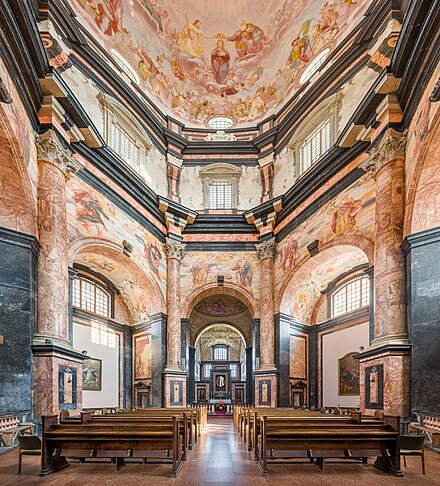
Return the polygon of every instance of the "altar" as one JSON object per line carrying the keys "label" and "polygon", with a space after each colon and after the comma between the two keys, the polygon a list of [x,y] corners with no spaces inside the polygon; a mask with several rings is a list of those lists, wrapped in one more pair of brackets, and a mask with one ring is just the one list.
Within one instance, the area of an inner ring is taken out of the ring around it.
{"label": "altar", "polygon": [[222,400],[220,399],[211,399],[209,402],[209,413],[213,414],[217,413],[219,405],[223,408],[224,406],[224,412],[222,413],[228,414],[232,412],[232,401],[229,399]]}

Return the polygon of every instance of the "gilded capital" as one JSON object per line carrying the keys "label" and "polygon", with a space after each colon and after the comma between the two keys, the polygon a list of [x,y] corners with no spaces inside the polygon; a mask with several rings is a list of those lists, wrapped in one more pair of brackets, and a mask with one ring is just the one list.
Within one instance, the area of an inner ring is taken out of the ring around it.
{"label": "gilded capital", "polygon": [[262,242],[255,245],[257,253],[257,255],[260,261],[262,261],[268,258],[275,258],[276,252],[276,242],[275,237],[274,237],[270,239]]}
{"label": "gilded capital", "polygon": [[38,160],[43,160],[52,164],[58,168],[68,177],[82,169],[82,165],[72,158],[72,153],[62,145],[59,139],[53,130],[49,130],[36,138],[37,154]]}
{"label": "gilded capital", "polygon": [[398,132],[392,129],[390,129],[381,140],[378,145],[369,151],[369,157],[358,166],[366,172],[373,174],[373,175],[389,162],[396,159],[405,157],[405,153],[407,140],[407,129],[403,132]]}
{"label": "gilded capital", "polygon": [[183,259],[184,253],[184,252],[186,245],[175,240],[171,239],[167,237],[166,242],[164,246],[164,250],[165,254],[168,259],[176,259],[180,261]]}

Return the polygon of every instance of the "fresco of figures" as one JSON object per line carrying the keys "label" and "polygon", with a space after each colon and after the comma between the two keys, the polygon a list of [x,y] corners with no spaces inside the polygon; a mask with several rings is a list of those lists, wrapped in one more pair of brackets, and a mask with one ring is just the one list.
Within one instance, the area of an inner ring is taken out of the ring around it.
{"label": "fresco of figures", "polygon": [[[148,320],[148,315],[162,311],[157,291],[158,287],[165,296],[166,270],[166,262],[163,250],[163,245],[141,226],[126,215],[101,194],[77,178],[73,178],[68,181],[67,188],[68,237],[69,242],[81,237],[92,237],[98,240],[110,240],[120,245],[126,240],[133,245],[133,251],[130,258],[139,268],[138,276],[128,271],[123,261],[126,257],[121,253],[119,262],[107,257],[104,245],[102,254],[78,254],[74,260],[102,274],[115,283],[130,308],[130,311],[136,322],[142,322]],[[142,277],[142,273],[146,274],[151,282],[155,282],[156,287],[146,294],[146,282]]]}
{"label": "fresco of figures", "polygon": [[[258,300],[259,296],[259,273],[260,265],[255,253],[241,252],[223,252],[219,253],[197,252],[187,253],[182,262],[181,275],[181,287],[183,296],[189,295],[190,293],[208,283],[217,281],[217,276],[223,275],[226,282],[230,282],[241,287],[248,293]],[[217,303],[220,310],[221,308],[221,303]]]}
{"label": "fresco of figures", "polygon": [[166,112],[192,125],[203,125],[214,115],[230,115],[240,124],[255,122],[275,111],[300,87],[300,78],[307,66],[324,51],[331,52],[362,18],[371,0],[331,0],[316,2],[309,0],[236,0],[230,2],[178,0],[71,0],[71,4],[94,37],[110,52],[114,51],[131,66],[132,77]]}
{"label": "fresco of figures", "polygon": [[[374,228],[375,188],[374,181],[369,175],[365,175],[345,192],[326,204],[304,223],[298,227],[280,243],[275,263],[276,290],[280,293],[291,276],[310,256],[306,246],[317,238],[321,247],[335,238],[354,237],[362,237],[374,242]],[[308,323],[315,303],[321,292],[329,282],[341,274],[360,265],[368,263],[368,259],[363,251],[351,245],[344,250],[344,254],[331,257],[326,262],[314,267],[302,284],[298,282],[286,286],[282,297],[281,312],[291,315],[300,322]]]}

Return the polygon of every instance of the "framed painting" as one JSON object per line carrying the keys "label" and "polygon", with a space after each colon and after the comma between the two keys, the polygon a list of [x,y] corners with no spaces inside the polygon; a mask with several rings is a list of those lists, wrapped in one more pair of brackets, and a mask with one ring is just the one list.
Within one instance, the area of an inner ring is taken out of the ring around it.
{"label": "framed painting", "polygon": [[152,371],[151,366],[151,335],[143,335],[141,336],[136,336],[134,340],[135,356],[135,363],[134,370],[135,380],[149,378],[151,378]]}
{"label": "framed painting", "polygon": [[359,375],[359,361],[355,357],[359,354],[355,352],[351,352],[338,360],[338,368],[339,396],[357,396],[360,394]]}
{"label": "framed painting", "polygon": [[87,358],[83,360],[82,367],[82,371],[83,391],[101,391],[102,387],[102,360],[98,359],[91,358]]}
{"label": "framed painting", "polygon": [[307,377],[307,366],[306,343],[306,338],[301,336],[290,335],[290,377],[301,379],[299,378],[306,379]]}

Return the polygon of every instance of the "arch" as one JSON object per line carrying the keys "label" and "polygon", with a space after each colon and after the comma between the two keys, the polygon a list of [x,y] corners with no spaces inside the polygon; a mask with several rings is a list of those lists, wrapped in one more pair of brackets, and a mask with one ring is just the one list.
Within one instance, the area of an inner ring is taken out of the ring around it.
{"label": "arch", "polygon": [[[282,312],[286,306],[285,299],[290,295],[297,291],[307,279],[313,271],[334,257],[339,257],[355,250],[360,254],[364,255],[366,260],[371,264],[374,256],[374,245],[367,239],[355,236],[351,237],[334,238],[335,241],[329,242],[321,247],[319,253],[312,257],[309,256],[289,274],[282,284],[275,304],[275,312]],[[352,244],[356,241],[359,244]]]}
{"label": "arch", "polygon": [[242,339],[244,346],[247,347],[247,343],[245,338],[241,331],[238,327],[231,323],[223,322],[220,322],[216,323],[210,323],[208,324],[203,328],[199,330],[195,337],[194,343],[194,347],[197,347],[198,341],[201,336],[211,328],[216,326],[221,325],[228,327],[232,329],[238,333]]}
{"label": "arch", "polygon": [[419,157],[415,164],[414,174],[408,192],[404,223],[404,235],[418,232],[440,226],[440,143],[438,143],[440,136],[440,110],[438,110],[432,121],[431,126],[428,133],[425,137]]}
{"label": "arch", "polygon": [[187,296],[182,306],[182,310],[181,312],[182,318],[189,318],[194,307],[202,300],[207,297],[221,293],[222,294],[234,297],[244,303],[250,312],[252,318],[257,318],[259,315],[256,303],[251,293],[237,284],[225,281],[223,286],[219,287],[217,283],[208,283],[199,287]]}
{"label": "arch", "polygon": [[1,148],[0,167],[0,226],[6,227],[27,234],[37,236],[37,202],[36,198],[33,194],[31,181],[28,166],[32,160],[26,160],[22,149],[11,124],[11,117],[6,112],[4,107],[0,103],[0,144]]}
{"label": "arch", "polygon": [[[157,298],[158,302],[152,308],[152,314],[160,312],[166,312],[166,306],[164,297],[158,282],[149,275],[144,269],[142,263],[137,260],[135,255],[129,257],[124,254],[122,246],[110,240],[91,237],[81,237],[69,243],[68,250],[68,258],[69,266],[72,266],[78,255],[89,253],[101,255],[108,258],[121,265],[129,274],[135,278],[141,288],[150,290]],[[154,302],[148,302],[151,304]]]}

